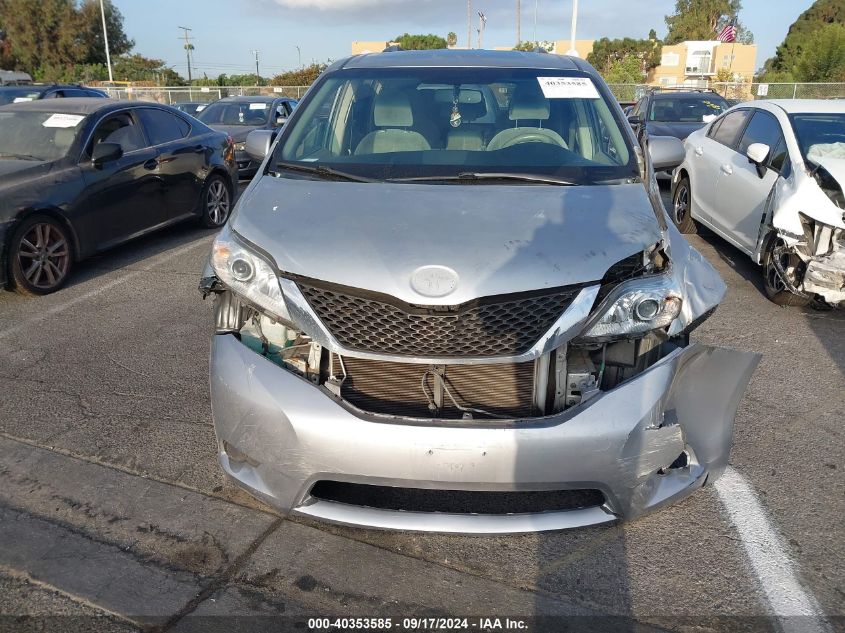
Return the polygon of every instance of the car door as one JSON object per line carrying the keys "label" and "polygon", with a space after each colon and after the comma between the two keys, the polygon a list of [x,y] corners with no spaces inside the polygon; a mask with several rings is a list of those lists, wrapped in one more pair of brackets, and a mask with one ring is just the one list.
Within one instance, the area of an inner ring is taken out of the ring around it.
{"label": "car door", "polygon": [[[773,158],[780,156],[779,148],[786,147],[780,124],[774,115],[762,109],[752,109],[753,113],[735,149],[720,167],[715,192],[715,204],[711,214],[712,223],[726,238],[748,254],[755,252],[766,201],[779,175],[778,171],[772,167]],[[770,148],[766,163],[761,170],[747,158],[746,151],[752,143],[764,143]]]}
{"label": "car door", "polygon": [[714,122],[705,134],[697,134],[687,140],[692,150],[687,152],[690,168],[690,184],[694,216],[708,225],[712,224],[713,211],[716,204],[715,193],[722,167],[728,163],[735,152],[734,148],[744,128],[750,113],[746,108],[730,112]]}
{"label": "car door", "polygon": [[[96,249],[102,249],[138,234],[162,222],[161,182],[156,174],[157,162],[157,151],[149,146],[139,122],[130,110],[123,110],[105,116],[96,126],[79,161],[86,187],[83,197],[78,206],[81,230],[86,233]],[[92,150],[100,143],[114,143],[120,145],[123,153],[120,158],[98,165],[91,163]]]}
{"label": "car door", "polygon": [[164,221],[176,219],[193,213],[199,200],[204,180],[206,160],[206,148],[204,144],[191,137],[191,125],[186,119],[172,112],[163,109],[150,107],[141,107],[136,110],[150,143],[158,152],[156,173],[161,180],[162,190],[162,215]]}

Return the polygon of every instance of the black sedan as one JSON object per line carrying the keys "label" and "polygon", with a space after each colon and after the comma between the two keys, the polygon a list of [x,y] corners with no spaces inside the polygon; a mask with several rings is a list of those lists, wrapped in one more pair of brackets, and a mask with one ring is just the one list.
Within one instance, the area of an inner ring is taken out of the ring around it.
{"label": "black sedan", "polygon": [[235,156],[240,178],[251,178],[256,172],[260,164],[245,153],[245,140],[250,131],[260,129],[275,130],[284,124],[297,102],[287,97],[262,97],[227,97],[212,103],[196,115],[198,119],[213,128],[228,134],[233,138],[236,152]]}
{"label": "black sedan", "polygon": [[31,84],[27,85],[12,85],[0,87],[0,105],[17,102],[30,101],[41,99],[84,97],[107,98],[107,94],[100,90],[75,84]]}
{"label": "black sedan", "polygon": [[233,140],[173,108],[161,105],[90,98],[72,98],[19,103],[0,107],[0,287],[8,284],[24,294],[47,294],[60,288],[66,281],[75,262],[97,252],[181,220],[195,218],[209,228],[224,225],[232,207],[235,172]]}

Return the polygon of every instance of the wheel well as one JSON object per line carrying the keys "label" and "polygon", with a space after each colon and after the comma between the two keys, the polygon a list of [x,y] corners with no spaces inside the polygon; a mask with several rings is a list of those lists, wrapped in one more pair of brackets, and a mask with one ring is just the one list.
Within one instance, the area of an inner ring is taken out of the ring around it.
{"label": "wheel well", "polygon": [[55,209],[46,208],[40,209],[31,209],[20,212],[16,218],[14,225],[8,234],[6,246],[7,250],[11,245],[12,236],[19,225],[29,217],[33,215],[47,215],[54,219],[68,230],[72,241],[73,253],[73,261],[79,261],[80,248],[78,236],[74,228],[68,219]]}
{"label": "wheel well", "polygon": [[218,175],[224,178],[229,184],[231,189],[230,193],[234,194],[236,187],[236,182],[234,182],[230,174],[224,169],[220,167],[213,167],[209,173],[208,177],[211,177],[213,175]]}

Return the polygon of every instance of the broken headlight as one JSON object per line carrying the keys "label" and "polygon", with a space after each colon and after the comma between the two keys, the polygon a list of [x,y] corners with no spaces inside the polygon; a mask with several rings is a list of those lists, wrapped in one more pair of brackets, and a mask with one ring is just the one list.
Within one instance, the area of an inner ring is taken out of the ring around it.
{"label": "broken headlight", "polygon": [[668,327],[680,312],[682,301],[682,294],[670,275],[661,274],[627,281],[613,289],[599,306],[578,338],[603,341],[640,336],[651,331]]}
{"label": "broken headlight", "polygon": [[225,286],[245,300],[278,320],[288,322],[290,319],[274,267],[266,258],[236,238],[227,226],[222,230],[213,243],[211,263],[216,275]]}

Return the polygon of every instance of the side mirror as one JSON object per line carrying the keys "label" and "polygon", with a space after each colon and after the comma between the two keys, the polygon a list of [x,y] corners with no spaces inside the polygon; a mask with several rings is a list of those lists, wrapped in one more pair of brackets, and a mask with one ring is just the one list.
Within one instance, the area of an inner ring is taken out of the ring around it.
{"label": "side mirror", "polygon": [[92,162],[96,167],[105,163],[119,159],[123,154],[121,146],[116,143],[101,142],[94,147],[91,158]]}
{"label": "side mirror", "polygon": [[638,115],[631,115],[626,118],[632,127],[642,125],[643,121],[641,117]]}
{"label": "side mirror", "polygon": [[247,135],[245,143],[245,151],[251,158],[257,161],[263,161],[269,152],[275,132],[271,130],[254,130]]}
{"label": "side mirror", "polygon": [[287,120],[287,116],[280,116],[276,118],[276,126],[280,126],[285,124]]}
{"label": "side mirror", "polygon": [[758,175],[761,179],[766,173],[766,168],[764,164],[768,157],[770,152],[770,148],[767,144],[761,143],[753,143],[747,147],[746,154],[748,160],[756,165]]}
{"label": "side mirror", "polygon": [[673,169],[682,163],[685,157],[685,151],[683,142],[674,137],[668,136],[651,136],[648,142],[648,150],[654,171],[660,171]]}

